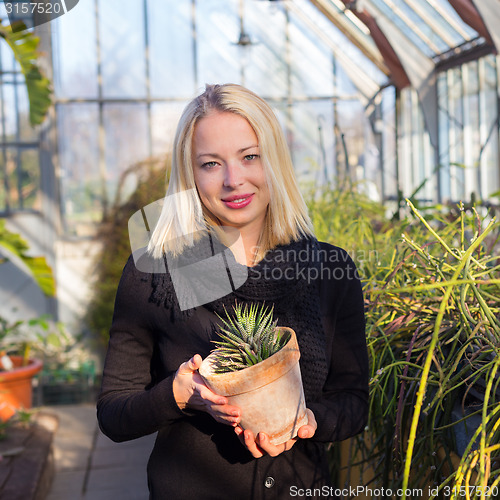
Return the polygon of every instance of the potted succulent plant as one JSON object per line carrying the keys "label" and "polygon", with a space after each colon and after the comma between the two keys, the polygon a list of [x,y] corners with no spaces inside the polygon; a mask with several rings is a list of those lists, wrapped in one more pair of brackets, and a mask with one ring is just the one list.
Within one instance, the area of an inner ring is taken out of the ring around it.
{"label": "potted succulent plant", "polygon": [[251,430],[256,436],[260,431],[268,434],[271,443],[277,445],[295,437],[299,428],[308,422],[299,363],[300,353],[295,333],[291,328],[277,326],[277,321],[273,321],[273,310],[264,306],[235,304],[233,318],[226,311],[227,319],[220,317],[223,325],[220,332],[221,340],[215,341],[216,348],[203,362],[199,370],[208,387],[216,393],[227,397],[230,404],[237,406],[241,409],[241,428]]}

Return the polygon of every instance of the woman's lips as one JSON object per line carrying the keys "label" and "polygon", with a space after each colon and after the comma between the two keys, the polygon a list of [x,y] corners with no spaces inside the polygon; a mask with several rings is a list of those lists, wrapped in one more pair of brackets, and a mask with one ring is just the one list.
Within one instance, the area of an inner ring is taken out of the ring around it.
{"label": "woman's lips", "polygon": [[237,196],[233,196],[223,199],[222,200],[224,204],[228,207],[233,209],[237,209],[245,207],[252,201],[254,194],[244,194]]}

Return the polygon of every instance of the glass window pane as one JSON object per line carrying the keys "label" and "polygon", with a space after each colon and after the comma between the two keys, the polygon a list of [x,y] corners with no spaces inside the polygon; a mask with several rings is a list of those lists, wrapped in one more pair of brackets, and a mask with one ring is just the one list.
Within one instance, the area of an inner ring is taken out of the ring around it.
{"label": "glass window pane", "polygon": [[498,113],[497,74],[496,61],[495,56],[487,56],[479,61],[481,69],[483,87],[480,96],[480,111],[481,121],[480,125],[481,133],[481,144],[483,148],[481,158],[481,179],[483,196],[488,197],[492,194],[500,191],[499,146]]}
{"label": "glass window pane", "polygon": [[164,155],[172,151],[174,137],[178,121],[184,108],[187,103],[181,102],[173,103],[153,103],[151,107],[152,144],[153,156]]}
{"label": "glass window pane", "polygon": [[411,142],[411,113],[412,109],[411,96],[411,90],[407,87],[402,90],[400,94],[400,103],[398,117],[398,122],[399,128],[398,132],[399,188],[403,193],[404,196],[408,196],[412,191],[413,182],[412,173],[414,169]]}
{"label": "glass window pane", "polygon": [[[367,57],[363,53],[357,46],[353,43],[329,20],[308,0],[293,0],[314,24],[320,32],[328,37],[339,50],[345,55],[347,60],[351,61],[353,65],[357,66],[365,74],[367,78],[376,82],[380,85],[384,84],[387,80],[386,75]],[[349,27],[367,44],[375,48],[375,43],[369,32],[362,32],[359,27],[351,22]]]}
{"label": "glass window pane", "polygon": [[101,49],[101,63],[103,96],[119,98],[146,97],[146,73],[144,3],[136,0],[98,0],[99,34]]}
{"label": "glass window pane", "polygon": [[343,96],[350,95],[357,95],[358,93],[357,87],[356,87],[354,82],[350,79],[343,67],[336,59],[333,63],[333,82],[335,90],[335,95]]}
{"label": "glass window pane", "polygon": [[[423,160],[423,149],[422,138],[423,128],[421,122],[421,116],[418,98],[414,92],[412,92],[411,127],[412,148],[413,164],[414,168],[412,170],[412,182],[413,180],[412,190],[416,189],[425,178],[425,166]],[[423,194],[421,190],[418,195],[420,199]]]}
{"label": "glass window pane", "polygon": [[19,208],[19,197],[17,172],[18,156],[18,150],[13,148],[3,148],[0,153],[0,170],[2,174],[2,188],[0,191],[1,210],[5,211],[14,210]]}
{"label": "glass window pane", "polygon": [[240,32],[240,23],[238,11],[238,3],[234,0],[205,0],[196,3],[197,56],[199,76],[199,86],[208,83],[244,83],[244,65],[242,61],[249,46],[243,47],[236,45]]}
{"label": "glass window pane", "polygon": [[14,85],[10,84],[4,84],[2,87],[2,123],[4,136],[3,140],[7,142],[12,141],[16,141],[18,138],[18,117],[16,113],[16,98]]}
{"label": "glass window pane", "polygon": [[[245,30],[254,44],[241,49],[243,56],[242,62],[245,67],[245,84],[259,95],[266,97],[276,98],[283,97],[287,92],[287,74],[286,61],[284,55],[286,51],[286,17],[282,6],[268,2],[257,2],[251,1],[245,3]],[[261,21],[266,18],[266,22]]]}
{"label": "glass window pane", "polygon": [[8,205],[7,193],[8,191],[8,183],[6,177],[5,165],[6,159],[6,151],[3,147],[0,151],[0,213],[7,211]]}
{"label": "glass window pane", "polygon": [[27,90],[22,75],[15,74],[3,79],[5,83],[2,85],[0,98],[1,100],[1,112],[2,118],[0,121],[0,133],[5,134],[4,141],[36,141],[38,136],[37,132],[31,125],[29,121],[29,104]]}
{"label": "glass window pane", "polygon": [[433,30],[434,26],[434,16],[436,16],[435,11],[433,17],[426,14],[424,9],[417,6],[417,10],[403,3],[399,2],[397,6],[396,16],[401,17],[407,25],[415,30],[416,34],[423,43],[429,44],[429,48],[434,53],[439,53],[443,52],[449,48],[449,45],[442,40],[443,29],[442,25]]}
{"label": "glass window pane", "polygon": [[414,13],[409,17],[407,12],[412,12],[411,9],[401,10],[402,2],[398,2],[381,0],[372,0],[388,20],[417,47],[419,48],[421,52],[430,57],[441,50],[437,47],[428,45],[431,41],[426,38],[426,34],[420,29],[423,25],[425,32],[428,28]]}
{"label": "glass window pane", "polygon": [[333,57],[331,51],[298,19],[291,15],[291,21],[289,29],[291,44],[290,64],[292,69],[292,87],[293,95],[304,96],[326,96],[333,95]]}
{"label": "glass window pane", "polygon": [[335,178],[334,165],[333,108],[331,101],[320,100],[309,102],[295,102],[292,109],[293,125],[290,144],[295,168],[300,181],[305,183],[312,182],[316,184],[322,184],[326,181],[331,181]]}
{"label": "glass window pane", "polygon": [[95,11],[95,0],[80,0],[77,6],[64,15],[51,22],[51,29],[53,34],[54,78],[55,92],[58,97],[75,98],[95,98],[98,94],[97,59],[97,49]]}
{"label": "glass window pane", "polygon": [[396,110],[395,106],[396,96],[396,92],[395,88],[391,86],[382,91],[383,96],[382,103],[382,123],[376,123],[375,127],[379,132],[381,124],[383,127],[383,143],[382,152],[383,184],[381,187],[381,193],[385,199],[389,198],[396,199],[398,194],[397,163],[397,159],[396,150],[397,146],[396,135]]}
{"label": "glass window pane", "polygon": [[[114,202],[123,173],[137,163],[149,157],[149,127],[146,104],[108,104],[104,106],[103,119],[105,134],[105,151],[104,155],[105,161],[107,198],[109,202]],[[136,187],[134,178],[129,176],[126,184],[120,186],[120,199],[126,199]]]}
{"label": "glass window pane", "polygon": [[[338,182],[344,182],[349,177],[352,181],[361,180],[364,171],[367,167],[371,168],[366,154],[368,146],[364,139],[367,122],[362,104],[358,101],[340,101],[334,106],[336,130],[336,136],[337,178]],[[355,170],[360,166],[360,176]]]}
{"label": "glass window pane", "polygon": [[20,152],[19,186],[20,192],[20,208],[24,209],[41,210],[40,174],[39,153],[37,149],[33,149],[21,149]]}
{"label": "glass window pane", "polygon": [[[0,37],[0,49],[1,65],[2,71],[13,71],[15,67],[15,59],[11,49],[5,41]],[[4,79],[6,75],[3,75]]]}
{"label": "glass window pane", "polygon": [[194,43],[192,35],[191,1],[165,0],[159,2],[155,0],[148,0],[147,6],[148,10],[148,29],[149,43],[151,96],[156,97],[192,97],[196,88],[194,62]]}
{"label": "glass window pane", "polygon": [[414,89],[411,89],[411,144],[412,166],[412,182],[410,188],[409,195],[420,188],[416,195],[417,199],[424,201],[430,201],[434,199],[436,187],[436,176],[434,172],[434,165],[433,150],[430,142],[429,135],[425,126],[423,113],[419,101],[417,93]]}
{"label": "glass window pane", "polygon": [[[435,44],[439,45],[442,53],[449,48],[454,47],[473,37],[477,36],[474,30],[462,21],[456,12],[447,0],[441,2],[434,0],[434,2],[412,2],[411,9],[414,9],[420,18],[419,28],[425,31],[427,35]],[[408,17],[412,17],[411,10]]]}
{"label": "glass window pane", "polygon": [[99,151],[99,113],[97,104],[87,104],[80,103],[61,105],[57,106],[59,150],[59,158],[61,174],[61,207],[66,232],[70,234],[85,236],[93,231],[92,223],[101,220],[103,205],[103,187],[104,179],[100,172]]}
{"label": "glass window pane", "polygon": [[21,210],[41,210],[40,185],[40,173],[38,149],[6,148],[1,151],[0,156],[1,187],[0,192],[0,210],[4,211]]}
{"label": "glass window pane", "polygon": [[463,126],[463,101],[462,97],[463,93],[461,74],[460,68],[454,68],[448,72],[448,83],[449,101],[448,106],[450,117],[450,160],[452,165],[450,169],[452,185],[452,197],[453,201],[463,200],[465,196],[464,161],[464,154],[463,147],[464,143]]}
{"label": "glass window pane", "polygon": [[28,94],[26,86],[24,85],[18,85],[17,90],[18,103],[20,138],[23,141],[38,141],[38,133],[36,129],[31,126],[29,119],[29,105]]}
{"label": "glass window pane", "polygon": [[464,155],[466,191],[466,196],[469,198],[472,192],[480,196],[479,177],[480,177],[479,162],[480,146],[479,101],[479,95],[478,64],[476,60],[462,66],[464,93]]}
{"label": "glass window pane", "polygon": [[7,150],[5,167],[8,186],[8,197],[11,210],[15,210],[21,207],[19,192],[19,149],[9,148]]}
{"label": "glass window pane", "polygon": [[[449,0],[432,0],[432,7],[435,11],[435,13],[431,14],[434,20],[443,23],[443,28],[450,34],[457,38],[457,42],[456,45],[458,45],[464,40],[469,40],[478,36],[474,29],[463,21],[455,9],[454,9]],[[431,2],[427,1],[428,2],[419,2],[424,8],[430,8]]]}
{"label": "glass window pane", "polygon": [[450,145],[449,147],[450,133],[450,118],[448,110],[448,93],[447,76],[445,72],[438,75],[437,85],[438,93],[438,117],[439,135],[440,169],[439,173],[440,177],[440,188],[442,201],[447,203],[451,198]]}

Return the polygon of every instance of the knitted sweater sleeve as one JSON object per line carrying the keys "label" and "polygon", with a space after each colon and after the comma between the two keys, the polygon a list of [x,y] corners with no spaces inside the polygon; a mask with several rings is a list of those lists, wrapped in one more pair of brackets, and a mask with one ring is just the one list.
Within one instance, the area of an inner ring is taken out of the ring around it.
{"label": "knitted sweater sleeve", "polygon": [[173,374],[154,384],[154,332],[147,314],[148,302],[149,275],[138,272],[131,257],[124,269],[117,292],[108,348],[104,366],[102,386],[97,405],[97,417],[101,430],[114,441],[125,441],[153,433],[184,415],[175,402],[172,389]]}
{"label": "knitted sweater sleeve", "polygon": [[322,279],[321,295],[323,320],[326,336],[326,346],[329,359],[329,370],[327,379],[320,399],[308,405],[315,415],[318,426],[314,439],[323,442],[341,441],[358,433],[366,426],[368,411],[368,361],[365,332],[364,303],[361,285],[354,263],[345,251],[335,248],[342,254],[342,264],[336,264],[334,269],[330,266],[334,272]]}

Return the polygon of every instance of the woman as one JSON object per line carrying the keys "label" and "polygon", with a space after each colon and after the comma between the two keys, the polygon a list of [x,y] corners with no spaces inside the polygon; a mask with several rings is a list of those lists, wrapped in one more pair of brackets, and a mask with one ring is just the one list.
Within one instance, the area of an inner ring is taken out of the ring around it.
{"label": "woman", "polygon": [[[354,264],[344,250],[315,240],[304,201],[299,193],[287,145],[277,119],[266,102],[240,85],[211,85],[186,107],[177,129],[170,182],[162,213],[149,242],[148,255],[126,264],[118,290],[97,415],[103,432],[117,442],[159,432],[148,466],[148,482],[152,499],[218,499],[289,498],[306,489],[320,488],[324,497],[330,483],[324,443],[342,440],[359,432],[365,426],[367,414],[368,374],[362,292]],[[292,327],[297,334],[301,355],[300,362],[309,422],[298,430],[298,437],[278,446],[271,445],[266,434],[253,435],[239,426],[242,410],[228,404],[227,399],[209,391],[197,372],[202,360],[211,350],[219,321],[217,317],[233,307],[236,301],[272,304],[280,325]],[[213,290],[211,275],[214,259],[222,254],[229,275],[245,274],[246,281],[207,299]],[[190,288],[191,281],[178,281],[179,272],[195,261],[197,285]],[[162,272],[143,272],[159,268]]]}

